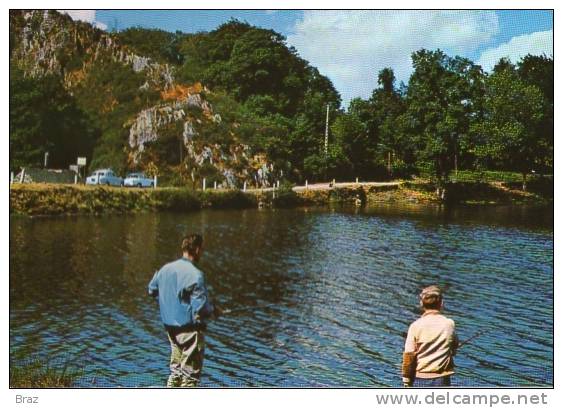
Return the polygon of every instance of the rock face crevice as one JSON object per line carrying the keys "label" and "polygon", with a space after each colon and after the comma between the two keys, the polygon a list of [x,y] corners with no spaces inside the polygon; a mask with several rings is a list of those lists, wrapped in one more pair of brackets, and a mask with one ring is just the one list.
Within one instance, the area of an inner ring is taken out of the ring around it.
{"label": "rock face crevice", "polygon": [[[165,136],[176,138],[182,144],[184,152],[181,166],[165,166],[167,171],[182,171],[189,174],[193,183],[201,184],[201,179],[207,177],[214,179],[219,187],[230,188],[241,188],[246,181],[247,186],[270,187],[280,176],[265,155],[240,142],[236,134],[237,125],[224,123],[220,113],[215,111],[204,95],[212,92],[197,82],[190,86],[176,82],[173,67],[132,52],[129,48],[120,44],[116,37],[87,23],[74,21],[70,17],[51,10],[11,10],[10,15],[10,53],[11,63],[17,65],[28,76],[39,78],[49,75],[58,75],[71,93],[88,76],[90,69],[98,64],[117,63],[130,67],[134,72],[143,74],[145,79],[139,89],[160,92],[161,98],[158,103],[133,114],[123,125],[128,131],[128,140],[123,142],[127,147],[132,169],[143,169],[143,159],[155,144]],[[215,135],[214,140],[207,140],[206,131],[209,127],[218,128],[217,124],[224,124],[220,128],[223,134]],[[160,163],[167,163],[168,157],[158,157]],[[216,138],[223,142],[217,144]]]}

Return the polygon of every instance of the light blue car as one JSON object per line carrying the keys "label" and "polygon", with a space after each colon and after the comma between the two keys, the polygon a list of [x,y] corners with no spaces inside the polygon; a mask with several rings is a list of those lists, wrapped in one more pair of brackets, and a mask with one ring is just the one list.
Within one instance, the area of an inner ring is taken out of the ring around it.
{"label": "light blue car", "polygon": [[128,187],[154,187],[154,180],[151,178],[147,178],[144,173],[131,173],[126,176],[124,181],[124,185]]}
{"label": "light blue car", "polygon": [[115,174],[111,169],[100,169],[93,172],[90,176],[86,178],[86,185],[94,185],[123,186],[123,179]]}

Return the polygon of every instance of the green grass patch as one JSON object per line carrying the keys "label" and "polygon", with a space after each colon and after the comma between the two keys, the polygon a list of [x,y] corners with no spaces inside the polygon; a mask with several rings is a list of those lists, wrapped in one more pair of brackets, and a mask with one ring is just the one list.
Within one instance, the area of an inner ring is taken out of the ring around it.
{"label": "green grass patch", "polygon": [[53,367],[37,359],[21,364],[16,364],[11,361],[9,373],[9,384],[10,388],[67,388],[72,387],[74,383],[79,377],[83,375],[83,371],[77,369],[71,368],[66,364],[61,367]]}
{"label": "green grass patch", "polygon": [[[506,171],[496,171],[488,170],[484,171],[468,170],[459,170],[456,175],[455,171],[450,173],[450,178],[452,181],[465,182],[491,182],[514,183],[522,183],[523,179],[522,173]],[[541,177],[538,175],[532,175],[528,175],[528,180],[532,180]]]}

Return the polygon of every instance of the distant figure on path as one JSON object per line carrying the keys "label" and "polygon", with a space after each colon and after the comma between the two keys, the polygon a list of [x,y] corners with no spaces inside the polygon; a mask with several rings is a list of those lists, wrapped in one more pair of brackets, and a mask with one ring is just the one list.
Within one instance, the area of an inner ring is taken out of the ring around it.
{"label": "distant figure on path", "polygon": [[167,384],[168,387],[194,387],[198,385],[202,370],[204,355],[204,332],[206,328],[206,318],[220,315],[221,309],[213,306],[209,299],[202,272],[195,266],[201,257],[203,249],[203,237],[198,234],[192,234],[187,236],[182,240],[181,247],[183,254],[182,258],[167,264],[157,271],[148,286],[149,294],[154,297],[158,297],[161,318],[168,335],[171,347],[170,374]]}
{"label": "distant figure on path", "polygon": [[455,331],[455,324],[453,320],[446,317],[441,313],[443,306],[443,297],[439,286],[432,285],[423,289],[420,295],[420,304],[423,310],[422,316],[410,325],[408,332],[403,355],[402,373],[403,383],[406,387],[445,387],[451,385],[451,377],[454,373],[454,358],[458,345],[458,341]]}

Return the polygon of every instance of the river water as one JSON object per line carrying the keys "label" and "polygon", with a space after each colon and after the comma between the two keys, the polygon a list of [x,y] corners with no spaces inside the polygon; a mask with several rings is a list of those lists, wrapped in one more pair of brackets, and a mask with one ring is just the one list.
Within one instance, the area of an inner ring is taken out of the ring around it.
{"label": "river water", "polygon": [[445,313],[455,320],[460,341],[481,330],[485,334],[460,349],[456,359],[457,373],[452,384],[460,386],[553,386],[553,208],[461,208],[449,211],[436,207],[412,206],[377,206],[364,209],[330,209],[201,211],[188,214],[167,213],[118,216],[17,219],[10,220],[10,352],[13,362],[31,357],[84,370],[75,385],[87,387],[135,387],[164,386],[168,372],[169,345],[159,319],[157,303],[146,295],[146,286],[156,269],[179,256],[178,246],[184,232],[201,232],[205,238],[205,252],[200,264],[215,300],[230,308],[248,307],[211,323],[206,336],[207,350],[201,386],[375,387],[400,386],[400,367],[405,330],[419,315],[417,295],[422,286],[437,283],[445,289]]}

